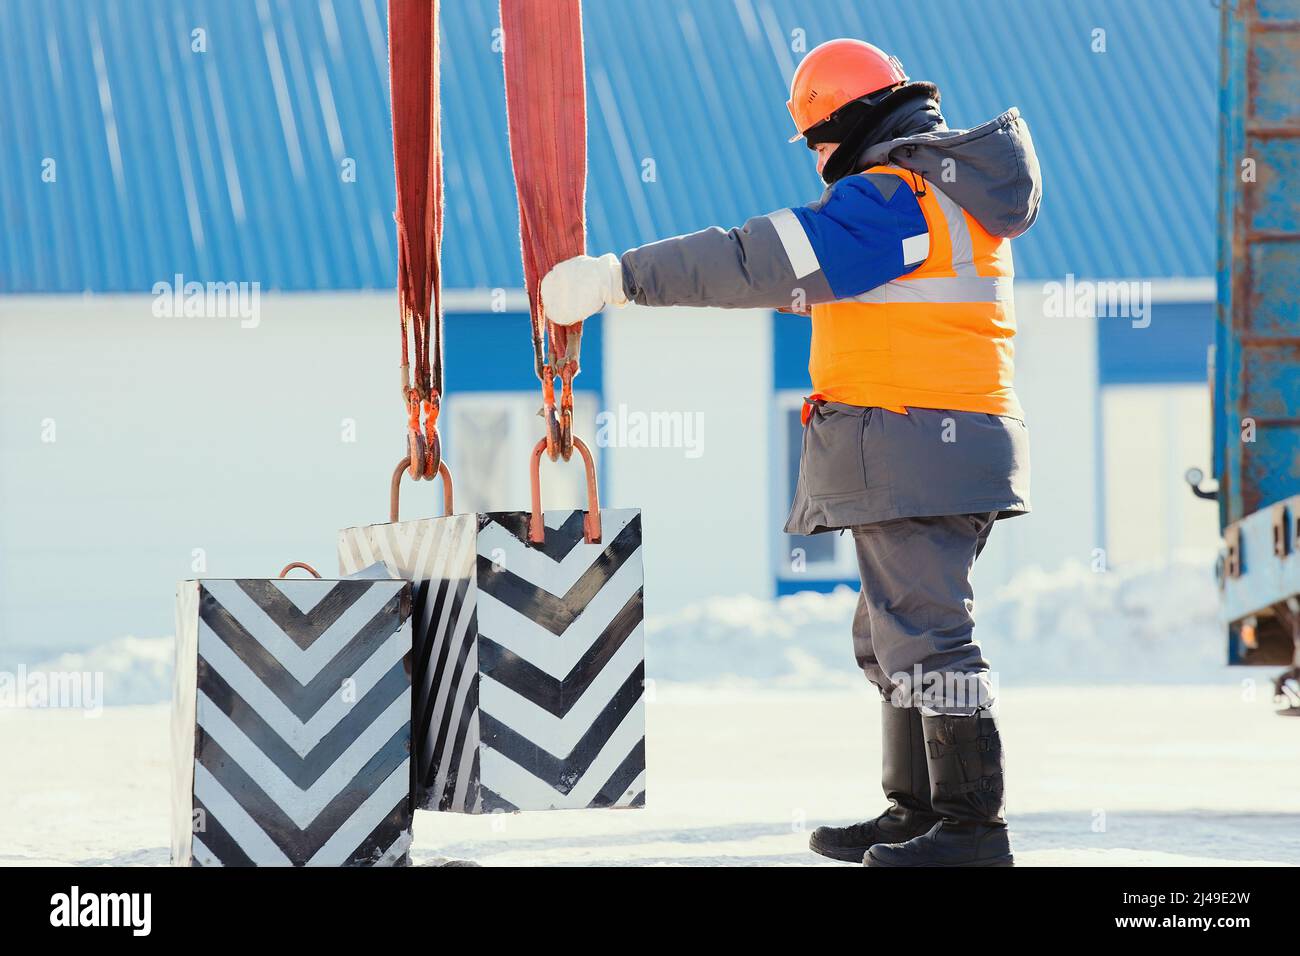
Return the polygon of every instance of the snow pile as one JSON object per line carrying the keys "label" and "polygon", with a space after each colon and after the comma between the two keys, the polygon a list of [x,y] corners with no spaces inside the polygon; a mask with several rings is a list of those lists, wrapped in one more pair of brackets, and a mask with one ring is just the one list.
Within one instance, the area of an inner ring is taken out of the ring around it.
{"label": "snow pile", "polygon": [[858,593],[842,585],[830,593],[804,592],[771,600],[742,596],[717,598],[691,605],[675,613],[646,619],[647,674],[656,679],[675,682],[712,682],[769,683],[797,686],[837,683],[859,685],[862,679],[854,660],[850,630]]}
{"label": "snow pile", "polygon": [[1213,556],[1193,551],[1166,564],[1133,567],[1122,571],[1095,572],[1081,564],[1069,564],[1049,575],[1037,569],[1026,571],[977,608],[977,635],[1004,680],[1020,683],[1145,683],[1217,682],[1242,678],[1243,672],[1227,667],[1227,634],[1219,619],[1219,591],[1213,575]]}
{"label": "snow pile", "polygon": [[174,642],[172,637],[150,638],[124,636],[95,646],[85,651],[64,653],[55,658],[27,668],[27,673],[90,673],[103,675],[103,706],[119,706],[147,704],[169,701],[172,693],[172,677],[174,662]]}
{"label": "snow pile", "polygon": [[[1052,573],[1031,569],[977,605],[977,634],[1002,683],[1038,684],[1219,682],[1243,676],[1225,667],[1225,639],[1217,618],[1218,592],[1207,557],[1197,553],[1164,565],[1096,573],[1081,565],[1068,565]],[[791,688],[859,686],[862,679],[854,664],[850,628],[858,594],[844,586],[829,594],[807,592],[772,600],[745,597],[715,598],[646,620],[647,674],[655,680],[677,683],[758,685]],[[27,671],[102,672],[106,706],[166,702],[171,696],[173,639],[125,637],[32,666]]]}
{"label": "snow pile", "polygon": [[[1218,622],[1218,593],[1212,574],[1212,558],[1191,553],[1167,564],[1098,573],[1075,563],[1049,573],[1033,568],[991,596],[981,598],[976,609],[976,634],[1002,681],[1023,684],[1206,682],[1227,677],[1225,638]],[[770,601],[744,597],[714,599],[647,622],[647,672],[660,680],[683,682],[747,682],[808,686],[861,681],[853,657],[850,627],[858,594],[846,587],[829,594],[804,593]]]}

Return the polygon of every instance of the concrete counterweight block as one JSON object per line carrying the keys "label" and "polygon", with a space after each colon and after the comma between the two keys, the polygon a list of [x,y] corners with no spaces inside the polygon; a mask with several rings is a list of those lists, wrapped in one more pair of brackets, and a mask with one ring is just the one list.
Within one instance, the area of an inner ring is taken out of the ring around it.
{"label": "concrete counterweight block", "polygon": [[[583,526],[591,511],[511,512],[464,514],[350,528],[339,532],[339,555],[342,572],[349,575],[381,562],[390,574],[413,581],[416,807],[472,813],[516,810],[643,806],[645,799],[643,584],[640,510],[599,508],[599,541],[588,541]],[[544,524],[544,541],[532,539]]]}
{"label": "concrete counterweight block", "polygon": [[183,581],[177,590],[177,652],[172,723],[173,767],[172,864],[183,866],[379,866],[408,864],[411,839],[411,589],[401,580],[231,579]]}

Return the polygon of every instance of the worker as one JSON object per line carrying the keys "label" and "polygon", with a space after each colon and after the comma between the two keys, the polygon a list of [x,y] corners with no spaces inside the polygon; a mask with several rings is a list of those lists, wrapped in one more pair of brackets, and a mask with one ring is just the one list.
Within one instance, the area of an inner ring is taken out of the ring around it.
{"label": "worker", "polygon": [[947,128],[936,85],[910,81],[898,59],[859,39],[836,39],[816,47],[799,63],[792,80],[788,110],[827,187],[816,202],[753,218],[737,229],[712,228],[644,245],[621,255],[575,256],[555,266],[540,283],[543,307],[550,322],[572,325],[610,305],[770,308],[811,314],[810,378],[799,477],[785,532],[799,535],[851,530],[862,584],[852,628],[856,660],[882,697],[883,785],[890,807],[868,822],[840,828],[820,827],[811,835],[810,849],[834,859],[876,866],[1010,866],[1013,860],[1004,812],[1003,755],[991,668],[975,638],[970,574],[996,520],[1028,512],[1028,434],[1013,384],[1012,240],[1036,219],[1042,189],[1038,165],[1026,124],[1015,108],[969,131]]}

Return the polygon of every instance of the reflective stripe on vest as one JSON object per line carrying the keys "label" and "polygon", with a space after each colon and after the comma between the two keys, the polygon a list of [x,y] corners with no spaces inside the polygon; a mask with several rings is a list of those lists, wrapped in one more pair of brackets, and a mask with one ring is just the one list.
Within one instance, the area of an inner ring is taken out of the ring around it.
{"label": "reflective stripe on vest", "polygon": [[866,172],[898,175],[917,197],[929,229],[929,251],[923,263],[911,273],[850,299],[817,305],[812,308],[812,345],[809,368],[815,397],[860,406],[879,406],[903,412],[907,406],[971,411],[1019,417],[1023,414],[1013,388],[1015,318],[1012,297],[1013,270],[1010,241],[992,236],[939,188],[896,167],[877,166]]}

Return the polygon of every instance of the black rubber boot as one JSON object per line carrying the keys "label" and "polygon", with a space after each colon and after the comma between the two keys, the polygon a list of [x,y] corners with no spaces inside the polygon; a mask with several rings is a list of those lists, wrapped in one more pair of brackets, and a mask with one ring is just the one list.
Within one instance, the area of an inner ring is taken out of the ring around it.
{"label": "black rubber boot", "polygon": [[842,862],[862,863],[869,848],[875,844],[906,841],[927,831],[940,819],[930,806],[930,787],[920,713],[915,707],[896,707],[887,700],[882,703],[882,787],[892,806],[874,820],[845,827],[819,827],[810,836],[809,847],[816,853]]}
{"label": "black rubber boot", "polygon": [[921,716],[927,752],[932,807],[943,818],[926,833],[909,840],[873,846],[864,860],[865,865],[881,867],[964,867],[1013,866],[1013,861],[1004,814],[1003,754],[995,717],[983,712],[972,716]]}

